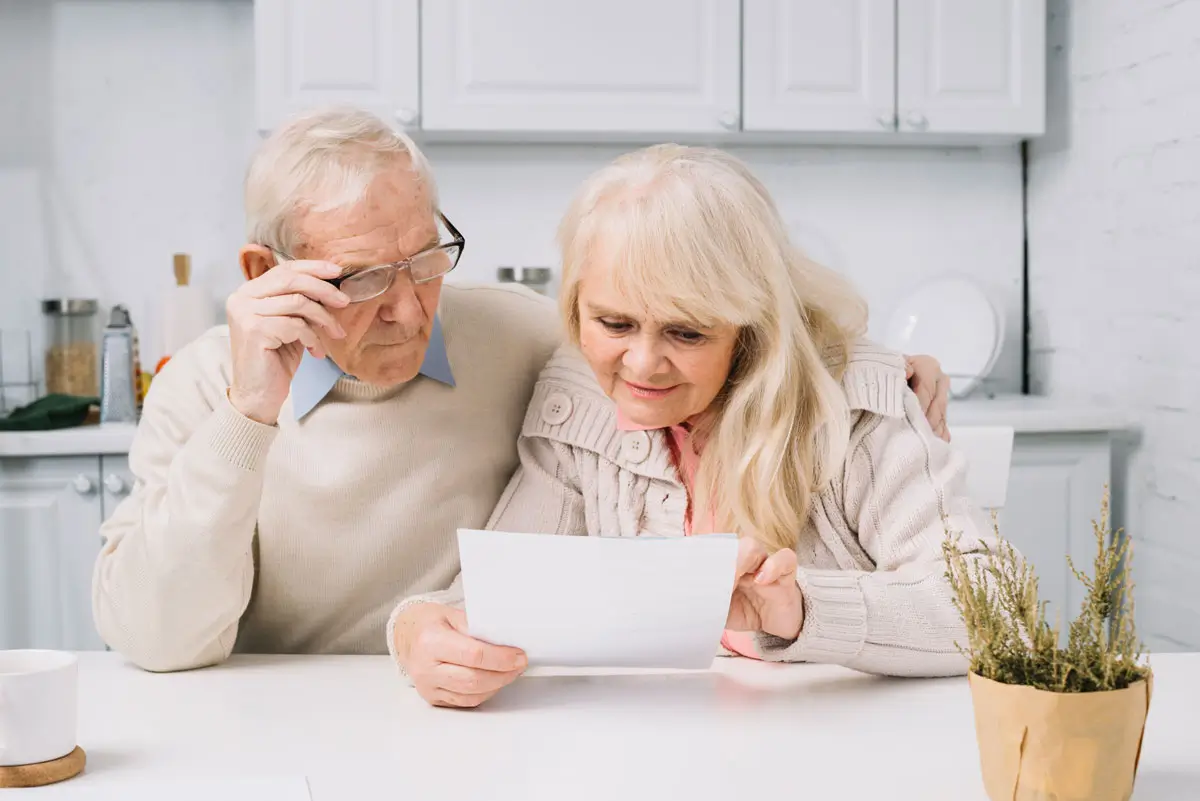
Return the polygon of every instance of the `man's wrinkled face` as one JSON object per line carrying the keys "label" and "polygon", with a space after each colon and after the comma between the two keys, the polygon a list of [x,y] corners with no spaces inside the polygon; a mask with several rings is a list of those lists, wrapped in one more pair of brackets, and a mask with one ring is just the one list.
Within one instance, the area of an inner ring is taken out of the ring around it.
{"label": "man's wrinkled face", "polygon": [[[343,267],[343,276],[369,267],[401,261],[437,244],[439,233],[434,209],[427,185],[404,162],[399,168],[379,174],[358,204],[337,210],[300,212],[294,222],[301,246],[292,254],[295,258],[326,260]],[[416,376],[422,364],[438,306],[443,278],[415,285],[408,270],[399,270],[390,288],[380,296],[330,311],[347,335],[342,339],[334,339],[321,329],[316,330],[329,357],[346,373],[373,385],[387,387],[407,382]]]}

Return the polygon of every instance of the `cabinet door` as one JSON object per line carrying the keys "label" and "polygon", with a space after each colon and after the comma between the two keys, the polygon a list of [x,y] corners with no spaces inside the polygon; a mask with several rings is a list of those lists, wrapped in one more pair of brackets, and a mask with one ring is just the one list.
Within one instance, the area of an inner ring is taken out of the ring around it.
{"label": "cabinet door", "polygon": [[134,483],[134,477],[129,467],[127,455],[105,455],[100,457],[101,475],[102,520],[106,520],[111,517],[116,508],[132,490]]}
{"label": "cabinet door", "polygon": [[419,110],[419,0],[258,0],[254,3],[258,124],[261,130],[271,130],[294,113],[320,105],[343,104],[368,109],[387,121],[403,126],[417,125]]}
{"label": "cabinet door", "polygon": [[739,127],[740,11],[738,0],[606,0],[602,2],[563,2],[559,0],[440,0],[423,4],[421,36],[423,128],[430,131],[625,132],[697,132],[735,130]]}
{"label": "cabinet door", "polygon": [[93,456],[23,459],[0,459],[0,648],[50,648],[74,650],[100,650],[104,646],[94,626],[91,608],[91,576],[99,548],[99,527],[101,522],[100,473],[99,457]]}
{"label": "cabinet door", "polygon": [[1031,563],[1038,574],[1040,599],[1050,601],[1046,619],[1053,624],[1060,614],[1064,635],[1070,620],[1078,614],[1086,590],[1070,572],[1066,559],[1069,554],[1078,569],[1091,575],[1095,549],[1092,519],[1098,519],[1104,486],[1111,481],[1111,445],[1107,434],[1055,435],[1020,435],[1016,438],[1006,506],[998,515],[1001,535],[1011,542]]}
{"label": "cabinet door", "polygon": [[1046,0],[897,0],[898,18],[897,53],[898,74],[897,105],[900,130],[914,132],[1023,135],[1041,135],[1045,128]]}
{"label": "cabinet door", "polygon": [[887,131],[895,129],[895,0],[744,0],[743,67],[744,130],[765,131]]}

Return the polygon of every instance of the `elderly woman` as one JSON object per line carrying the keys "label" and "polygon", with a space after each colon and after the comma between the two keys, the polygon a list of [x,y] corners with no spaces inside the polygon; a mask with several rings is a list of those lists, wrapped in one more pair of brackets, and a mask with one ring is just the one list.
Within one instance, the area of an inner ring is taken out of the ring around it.
{"label": "elderly woman", "polygon": [[[572,202],[559,230],[563,269],[562,313],[572,345],[558,351],[540,375],[519,442],[520,466],[488,524],[496,530],[603,536],[659,536],[735,532],[743,539],[724,643],[728,650],[768,660],[836,663],[871,673],[911,676],[961,674],[966,666],[954,643],[965,634],[944,575],[941,545],[948,529],[961,532],[963,549],[983,559],[983,541],[965,490],[964,460],[936,435],[907,383],[904,357],[864,341],[866,306],[845,281],[797,252],[767,191],[736,158],[717,150],[664,145],[627,155],[591,177]],[[476,706],[517,675],[524,663],[513,649],[480,648],[447,654],[433,642],[408,643],[400,636],[394,651],[419,691],[434,704]],[[400,606],[455,601],[452,594],[411,598]]]}

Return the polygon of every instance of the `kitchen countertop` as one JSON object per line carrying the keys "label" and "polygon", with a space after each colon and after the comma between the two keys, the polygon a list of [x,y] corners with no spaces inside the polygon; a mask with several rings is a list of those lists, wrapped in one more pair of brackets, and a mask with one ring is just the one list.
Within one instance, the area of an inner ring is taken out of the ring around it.
{"label": "kitchen countertop", "polygon": [[137,425],[130,423],[108,423],[48,431],[10,432],[0,432],[0,457],[20,457],[113,454],[123,454],[128,453]]}
{"label": "kitchen countertop", "polygon": [[[60,788],[81,798],[129,796],[130,782],[159,782],[160,798],[193,781],[211,782],[211,797],[219,797],[222,778],[289,777],[307,781],[313,801],[419,798],[434,801],[646,798],[703,801],[742,797],[755,781],[780,788],[781,797],[880,799],[903,801],[985,801],[967,679],[889,679],[824,664],[781,665],[741,659],[717,659],[708,673],[584,671],[603,675],[524,676],[478,711],[433,709],[402,681],[387,656],[236,656],[219,667],[158,675],[134,669],[115,653],[84,653],[80,657],[78,742],[88,753],[87,771]],[[1200,654],[1154,654],[1155,686],[1138,772],[1136,798],[1145,801],[1200,798],[1200,754],[1191,735],[1200,706]],[[45,789],[4,791],[4,800],[60,798]]]}
{"label": "kitchen countertop", "polygon": [[[1102,432],[1128,429],[1132,424],[1132,416],[1116,408],[1068,403],[1044,397],[1012,395],[951,401],[949,415],[952,434],[955,427],[983,425],[1012,425],[1017,434]],[[132,424],[102,424],[54,431],[34,432],[0,432],[0,457],[100,454],[122,454],[128,452],[136,427]]]}
{"label": "kitchen countertop", "polygon": [[1063,401],[1042,396],[1025,396],[1013,394],[949,401],[948,418],[952,435],[955,427],[982,425],[1011,425],[1017,434],[1101,432],[1127,430],[1135,426],[1135,420],[1132,414],[1122,408]]}

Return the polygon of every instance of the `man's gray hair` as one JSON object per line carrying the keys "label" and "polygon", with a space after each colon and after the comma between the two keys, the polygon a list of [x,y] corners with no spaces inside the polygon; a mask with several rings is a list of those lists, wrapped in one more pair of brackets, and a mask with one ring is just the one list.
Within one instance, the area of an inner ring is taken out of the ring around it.
{"label": "man's gray hair", "polygon": [[265,140],[252,159],[246,178],[244,198],[248,241],[290,254],[301,244],[293,224],[297,211],[323,211],[342,208],[360,201],[377,175],[403,165],[427,185],[432,204],[437,205],[436,185],[428,161],[412,139],[369,112],[352,108],[334,107],[310,111],[290,120]]}

